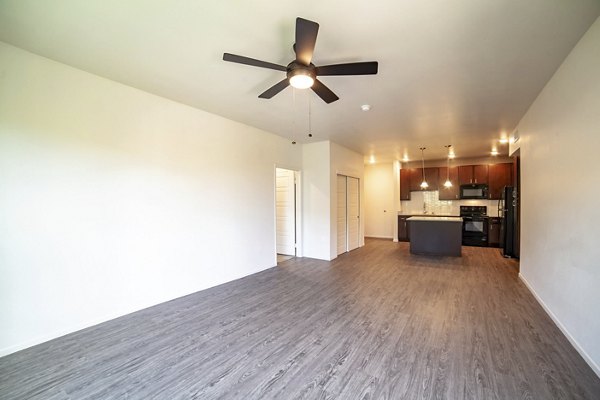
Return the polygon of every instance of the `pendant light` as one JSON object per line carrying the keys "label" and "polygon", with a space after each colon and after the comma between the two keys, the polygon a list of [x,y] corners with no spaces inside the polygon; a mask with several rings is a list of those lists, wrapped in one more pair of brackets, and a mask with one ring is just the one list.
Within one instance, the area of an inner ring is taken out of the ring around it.
{"label": "pendant light", "polygon": [[429,185],[428,184],[426,181],[425,176],[424,157],[424,150],[426,149],[425,147],[421,147],[420,149],[422,153],[422,164],[423,180],[421,184],[420,185],[421,189],[423,190],[427,189]]}
{"label": "pendant light", "polygon": [[447,179],[443,186],[446,188],[450,188],[453,186],[449,178],[449,171],[450,155],[450,151],[451,145],[446,145],[448,146],[444,146],[448,149],[447,166]]}

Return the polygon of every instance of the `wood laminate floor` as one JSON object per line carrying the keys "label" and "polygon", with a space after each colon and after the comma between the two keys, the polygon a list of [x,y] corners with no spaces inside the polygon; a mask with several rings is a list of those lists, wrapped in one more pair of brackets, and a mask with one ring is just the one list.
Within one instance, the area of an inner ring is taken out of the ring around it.
{"label": "wood laminate floor", "polygon": [[590,369],[518,279],[514,262],[501,258],[497,249],[463,247],[463,258],[434,258],[409,255],[408,244],[369,239],[366,245],[331,262],[294,258],[276,267],[248,277],[137,312],[34,347],[0,359],[0,399],[518,399],[600,399],[600,380]]}

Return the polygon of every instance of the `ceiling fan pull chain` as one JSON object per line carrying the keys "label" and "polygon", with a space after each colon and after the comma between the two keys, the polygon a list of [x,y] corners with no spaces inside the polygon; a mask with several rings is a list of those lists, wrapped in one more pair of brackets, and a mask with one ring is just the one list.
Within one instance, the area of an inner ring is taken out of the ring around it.
{"label": "ceiling fan pull chain", "polygon": [[308,132],[309,130],[308,137],[311,138],[312,138],[312,128],[311,109],[311,96],[312,95],[308,94]]}

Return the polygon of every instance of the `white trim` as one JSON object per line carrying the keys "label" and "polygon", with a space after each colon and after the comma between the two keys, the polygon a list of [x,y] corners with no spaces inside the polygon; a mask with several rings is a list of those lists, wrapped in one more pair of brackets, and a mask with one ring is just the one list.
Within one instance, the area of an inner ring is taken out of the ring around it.
{"label": "white trim", "polygon": [[296,257],[303,257],[303,237],[302,232],[303,223],[302,216],[303,218],[302,209],[302,172],[299,170],[293,170],[295,175],[296,201],[295,200],[296,224]]}
{"label": "white trim", "polygon": [[534,297],[546,312],[561,331],[573,346],[592,369],[599,378],[600,376],[600,366],[598,366],[566,328],[535,291],[531,285],[521,273],[519,273],[519,277],[526,287],[527,287]]}
{"label": "white trim", "polygon": [[257,271],[247,273],[234,279],[221,282],[217,282],[210,286],[204,287],[200,287],[192,291],[173,297],[168,297],[161,301],[132,307],[108,314],[103,317],[80,322],[72,325],[67,328],[57,330],[50,333],[38,336],[36,338],[0,349],[0,357],[2,357],[55,339],[95,326],[124,316],[188,296],[201,291],[208,289],[249,276],[259,273],[268,269],[276,267],[276,265],[272,266],[267,266]]}
{"label": "white trim", "polygon": [[[302,206],[302,171],[292,167],[277,163],[275,163],[273,170],[273,202],[274,224],[274,232],[276,232],[276,219],[277,219],[276,210],[276,170],[279,168],[289,170],[294,172],[295,186],[295,209],[296,219],[295,223],[296,237],[296,242],[295,246],[296,250],[296,257],[303,257],[303,253]],[[273,266],[277,266],[277,254],[276,233],[274,234],[274,262]]]}
{"label": "white trim", "polygon": [[0,357],[1,357],[26,349],[75,332],[109,321],[134,312],[142,310],[152,306],[148,306],[123,312],[114,313],[104,317],[91,320],[72,325],[70,327],[62,329],[46,334],[39,336],[33,339],[0,349]]}
{"label": "white trim", "polygon": [[386,239],[393,240],[394,238],[393,236],[389,236],[375,235],[365,235],[365,238],[371,238],[382,239]]}

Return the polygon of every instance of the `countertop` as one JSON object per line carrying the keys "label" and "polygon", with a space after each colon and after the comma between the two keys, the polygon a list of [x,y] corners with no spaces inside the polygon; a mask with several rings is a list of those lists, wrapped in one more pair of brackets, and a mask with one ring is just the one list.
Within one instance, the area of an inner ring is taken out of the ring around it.
{"label": "countertop", "polygon": [[[429,218],[434,217],[449,217],[462,218],[458,215],[438,214],[422,214],[414,213],[416,214],[408,213],[398,212],[398,216],[401,217],[425,217]],[[489,216],[489,215],[485,217],[491,219],[501,219],[501,217],[495,216]]]}
{"label": "countertop", "polygon": [[426,218],[435,217],[460,217],[459,215],[441,214],[425,214],[413,213],[415,214],[409,213],[398,213],[399,218],[400,217],[428,217]]}
{"label": "countertop", "polygon": [[413,216],[407,219],[407,221],[415,221],[440,222],[438,221],[447,222],[462,222],[463,219],[461,217],[447,216],[436,216],[430,215],[432,216]]}

